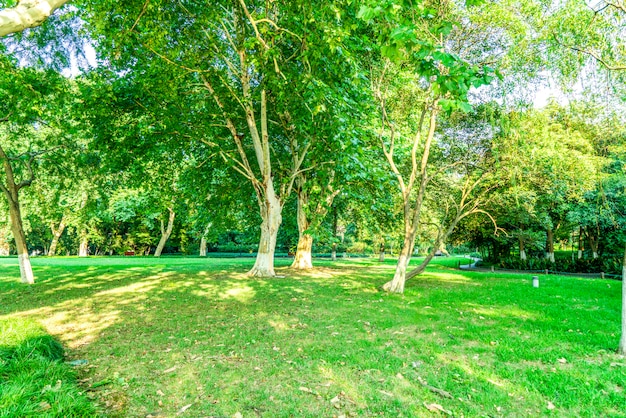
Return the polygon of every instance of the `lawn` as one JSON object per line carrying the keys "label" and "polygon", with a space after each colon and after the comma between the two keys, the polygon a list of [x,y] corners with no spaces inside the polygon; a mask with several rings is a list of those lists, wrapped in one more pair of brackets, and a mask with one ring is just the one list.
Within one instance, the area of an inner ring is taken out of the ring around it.
{"label": "lawn", "polygon": [[[34,390],[22,382],[18,388],[7,367],[12,352],[32,340],[32,336],[0,339],[0,390],[0,416],[93,416],[96,411],[111,417],[334,417],[412,417],[445,415],[473,417],[558,416],[626,416],[626,359],[615,354],[619,337],[620,282],[541,275],[539,289],[531,287],[531,276],[460,272],[453,269],[456,259],[438,258],[424,275],[408,283],[404,296],[385,294],[378,289],[393,273],[393,259],[382,264],[373,259],[321,261],[313,272],[297,273],[288,269],[289,260],[277,260],[279,279],[248,279],[244,274],[254,259],[146,258],[39,258],[32,260],[38,282],[30,287],[20,284],[16,259],[0,259],[0,325],[29,323],[36,337],[40,325],[65,346],[65,363],[54,354],[47,357],[66,374],[45,376],[33,369]],[[16,394],[21,386],[29,394],[28,413],[10,412],[5,406],[26,401]],[[71,413],[49,393],[67,387],[63,402],[74,400],[80,405]]]}

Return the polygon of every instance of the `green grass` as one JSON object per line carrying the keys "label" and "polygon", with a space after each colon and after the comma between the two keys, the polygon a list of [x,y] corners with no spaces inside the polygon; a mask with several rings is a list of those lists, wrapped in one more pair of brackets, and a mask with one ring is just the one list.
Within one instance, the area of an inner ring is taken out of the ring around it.
{"label": "green grass", "polygon": [[96,417],[96,410],[92,404],[77,386],[74,371],[67,365],[63,363],[64,355],[62,345],[33,320],[16,317],[0,318],[0,417]]}
{"label": "green grass", "polygon": [[378,289],[393,273],[393,259],[381,264],[372,259],[317,262],[320,268],[304,274],[288,270],[288,260],[277,260],[277,272],[286,277],[267,280],[245,278],[244,273],[255,260],[180,258],[128,258],[35,258],[33,262],[38,283],[30,288],[19,283],[16,259],[0,259],[0,321],[36,320],[64,343],[69,359],[87,359],[88,365],[77,367],[83,391],[110,416],[205,416],[282,417],[383,416],[394,417],[437,416],[435,404],[457,416],[477,417],[556,416],[626,416],[626,359],[615,354],[619,337],[620,282],[541,275],[541,288],[533,289],[529,276],[462,272],[450,269],[457,260],[439,257],[424,275],[408,283],[404,296],[385,294]]}

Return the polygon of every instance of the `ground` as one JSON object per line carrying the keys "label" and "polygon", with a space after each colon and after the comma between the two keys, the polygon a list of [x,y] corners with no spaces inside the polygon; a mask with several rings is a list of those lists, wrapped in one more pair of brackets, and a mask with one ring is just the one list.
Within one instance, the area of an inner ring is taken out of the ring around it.
{"label": "ground", "polygon": [[[33,259],[37,283],[33,286],[20,284],[16,259],[0,259],[0,322],[35,320],[66,347],[66,362],[78,359],[76,388],[105,416],[136,417],[221,417],[446,416],[626,416],[624,405],[626,382],[626,359],[615,354],[619,338],[620,282],[541,275],[539,289],[532,288],[531,276],[464,272],[452,269],[456,259],[438,259],[425,275],[408,282],[405,295],[389,295],[378,290],[393,274],[393,259],[382,264],[373,259],[316,262],[319,268],[299,274],[287,268],[290,260],[278,260],[277,273],[286,277],[271,279],[250,279],[244,275],[255,260],[182,258],[40,258]],[[43,403],[38,416],[54,416]],[[0,405],[10,403],[0,390]]]}

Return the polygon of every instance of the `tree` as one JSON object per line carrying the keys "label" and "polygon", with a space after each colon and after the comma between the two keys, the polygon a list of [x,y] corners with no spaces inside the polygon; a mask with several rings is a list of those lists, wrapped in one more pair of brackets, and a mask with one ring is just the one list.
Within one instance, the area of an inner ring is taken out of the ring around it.
{"label": "tree", "polygon": [[18,255],[22,282],[32,284],[34,279],[28,253],[26,238],[23,227],[20,200],[20,191],[35,181],[36,166],[43,155],[59,149],[58,141],[62,135],[71,137],[71,128],[58,120],[59,112],[72,101],[66,100],[65,92],[71,88],[62,77],[52,71],[42,71],[25,68],[18,68],[13,61],[0,55],[0,115],[0,157],[3,167],[4,175],[0,187],[8,203],[12,230]]}
{"label": "tree", "polygon": [[[439,9],[414,5],[410,2],[396,2],[390,1],[381,6],[362,6],[359,16],[375,25],[381,47],[382,58],[372,82],[372,90],[380,110],[379,136],[384,156],[396,177],[403,202],[404,220],[404,240],[393,280],[384,286],[385,290],[403,293],[407,269],[413,250],[428,186],[437,170],[433,171],[429,164],[430,155],[439,116],[442,111],[450,112],[457,109],[470,110],[467,94],[471,86],[478,87],[491,81],[494,72],[489,68],[474,66],[445,49],[445,40],[454,25],[448,20],[448,10],[442,5]],[[401,131],[398,120],[407,121],[406,134]],[[419,105],[408,106],[409,101]],[[406,144],[401,144],[403,139],[408,140]]]}

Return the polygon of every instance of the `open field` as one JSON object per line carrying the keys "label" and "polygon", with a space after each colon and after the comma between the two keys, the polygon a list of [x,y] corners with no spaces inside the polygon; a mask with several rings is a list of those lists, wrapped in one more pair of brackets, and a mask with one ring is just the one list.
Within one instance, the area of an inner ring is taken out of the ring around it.
{"label": "open field", "polygon": [[[425,416],[626,416],[626,359],[615,354],[619,337],[620,282],[542,275],[540,289],[531,288],[530,276],[470,273],[450,269],[456,259],[437,259],[424,276],[409,282],[404,296],[383,294],[378,288],[393,274],[393,259],[381,264],[372,259],[317,262],[318,270],[299,274],[288,269],[288,260],[277,260],[278,273],[287,277],[268,280],[248,279],[243,275],[254,259],[128,258],[34,258],[33,263],[38,282],[30,287],[20,284],[16,259],[0,259],[0,321],[4,336],[0,342],[0,416],[72,416],[53,408],[58,396],[82,403],[73,416],[93,416],[93,405],[105,416],[152,417],[231,417],[239,413],[242,417]],[[2,357],[23,339],[6,337],[11,326],[26,323],[39,336],[35,320],[66,347],[66,360],[87,360],[86,364],[63,371],[63,377],[35,375],[33,397],[29,413],[7,412],[12,402],[22,402],[7,380],[12,378]],[[72,385],[72,369],[78,374],[76,385]],[[67,394],[49,397],[66,387]]]}

